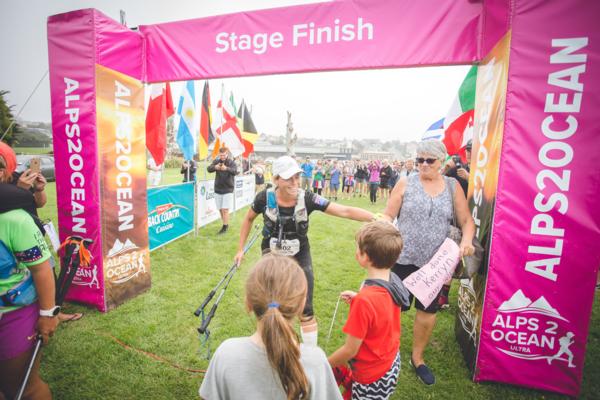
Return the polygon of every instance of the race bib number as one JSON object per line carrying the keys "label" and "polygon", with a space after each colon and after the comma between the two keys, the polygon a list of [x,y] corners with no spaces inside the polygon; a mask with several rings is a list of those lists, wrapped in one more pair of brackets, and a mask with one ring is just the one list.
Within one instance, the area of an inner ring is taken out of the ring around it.
{"label": "race bib number", "polygon": [[294,256],[299,252],[300,248],[300,242],[298,239],[288,240],[281,240],[281,246],[277,246],[278,242],[277,238],[270,238],[270,248],[273,253],[286,256]]}

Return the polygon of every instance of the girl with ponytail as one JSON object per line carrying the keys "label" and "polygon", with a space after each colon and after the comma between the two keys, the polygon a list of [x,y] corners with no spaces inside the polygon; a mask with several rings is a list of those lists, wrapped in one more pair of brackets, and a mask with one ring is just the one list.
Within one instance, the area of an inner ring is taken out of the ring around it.
{"label": "girl with ponytail", "polygon": [[206,400],[227,399],[342,399],[324,351],[317,347],[301,344],[294,328],[294,323],[302,313],[307,294],[307,283],[304,273],[295,260],[291,258],[268,253],[251,270],[246,282],[246,307],[257,317],[257,328],[253,336],[228,339],[219,346],[210,362],[207,372],[200,388],[200,396]]}

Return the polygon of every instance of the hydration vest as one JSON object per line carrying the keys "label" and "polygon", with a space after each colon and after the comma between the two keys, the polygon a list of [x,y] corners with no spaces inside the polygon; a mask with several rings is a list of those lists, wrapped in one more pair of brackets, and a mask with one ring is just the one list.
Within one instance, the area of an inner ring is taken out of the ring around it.
{"label": "hydration vest", "polygon": [[[282,222],[279,212],[274,188],[270,187],[266,192],[266,208],[264,214],[264,220],[263,237],[268,238],[277,237],[280,229],[284,229],[285,221]],[[291,217],[295,226],[295,231],[291,232],[283,232],[287,238],[306,238],[308,229],[308,214],[305,202],[305,191],[299,188],[293,216]]]}
{"label": "hydration vest", "polygon": [[1,239],[0,242],[0,308],[18,306],[25,306],[33,303],[37,298],[37,294],[31,272],[26,268],[23,270],[19,270],[17,261],[12,252]]}

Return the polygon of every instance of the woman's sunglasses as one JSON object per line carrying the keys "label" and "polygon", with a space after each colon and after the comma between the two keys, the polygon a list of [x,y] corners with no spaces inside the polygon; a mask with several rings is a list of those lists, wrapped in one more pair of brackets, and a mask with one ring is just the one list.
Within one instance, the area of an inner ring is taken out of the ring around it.
{"label": "woman's sunglasses", "polygon": [[435,158],[425,158],[420,157],[416,158],[416,164],[421,164],[426,163],[430,165],[432,165],[438,160]]}

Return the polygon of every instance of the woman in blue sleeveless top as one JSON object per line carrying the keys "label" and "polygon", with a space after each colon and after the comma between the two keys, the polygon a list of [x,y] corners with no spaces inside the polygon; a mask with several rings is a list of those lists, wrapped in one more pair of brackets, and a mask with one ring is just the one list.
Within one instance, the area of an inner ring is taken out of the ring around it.
{"label": "woman in blue sleeveless top", "polygon": [[[472,243],[475,226],[469,211],[465,195],[461,187],[455,179],[444,177],[441,172],[446,155],[446,148],[442,142],[434,141],[424,141],[417,146],[417,164],[420,172],[400,179],[393,190],[384,212],[385,216],[391,221],[397,218],[397,226],[403,238],[404,246],[393,272],[403,279],[427,263],[437,251],[449,233],[454,207],[456,211],[456,220],[462,231],[462,240],[460,244],[460,256],[474,254]],[[419,378],[427,385],[435,384],[435,377],[424,361],[424,352],[435,325],[438,303],[436,298],[429,307],[425,307],[419,301],[415,300],[416,313],[413,332],[413,345],[411,361]]]}

